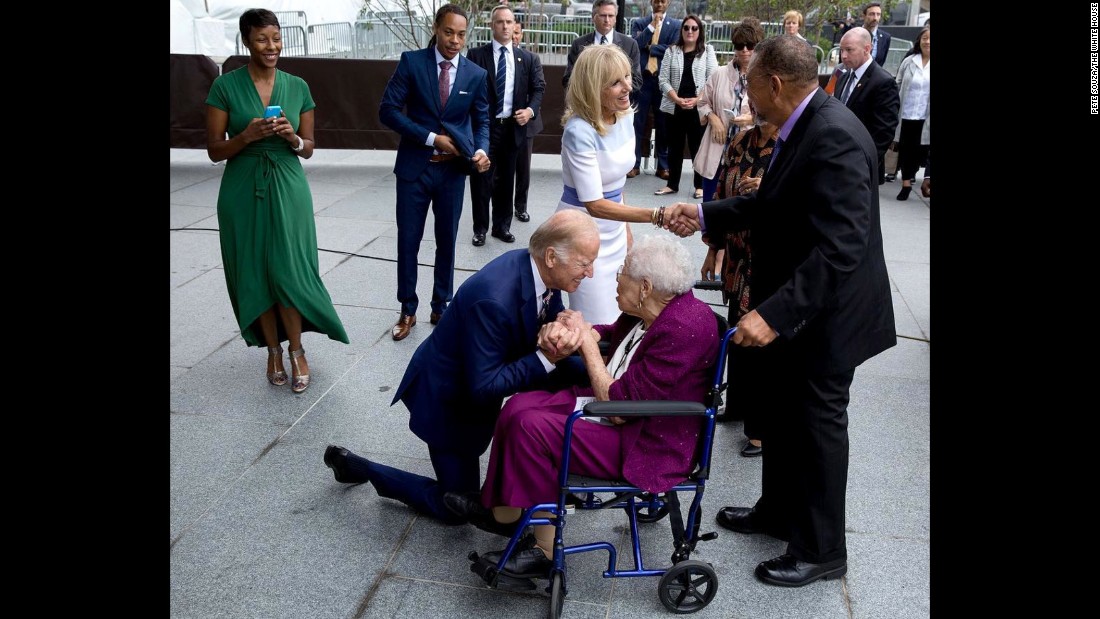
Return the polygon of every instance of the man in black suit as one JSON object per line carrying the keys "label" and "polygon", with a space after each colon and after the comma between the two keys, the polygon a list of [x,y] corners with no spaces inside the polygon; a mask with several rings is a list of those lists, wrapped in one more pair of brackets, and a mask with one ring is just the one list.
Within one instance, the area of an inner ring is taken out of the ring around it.
{"label": "man in black suit", "polygon": [[855,366],[897,343],[880,227],[876,148],[866,129],[846,107],[818,87],[817,63],[813,50],[797,37],[782,34],[757,44],[747,75],[749,95],[760,118],[781,127],[769,169],[756,193],[699,204],[675,204],[666,212],[670,229],[684,236],[700,228],[712,238],[723,238],[727,232],[748,229],[752,235],[752,310],[738,322],[733,344],[758,347],[762,393],[771,394],[761,439],[769,446],[763,453],[762,493],[754,507],[724,507],[717,515],[719,525],[741,533],[763,532],[789,542],[785,555],[759,563],[754,574],[768,584],[798,587],[822,578],[837,578],[846,573],[845,502],[848,462],[847,404]]}
{"label": "man in black suit", "polygon": [[642,85],[642,77],[638,44],[635,40],[614,30],[618,12],[617,0],[597,0],[593,4],[592,20],[596,31],[574,39],[567,57],[567,67],[562,79],[562,87],[567,87],[576,59],[584,48],[592,44],[617,45],[625,52],[631,63],[632,89],[631,102],[635,104],[637,95]]}
{"label": "man in black suit", "polygon": [[842,37],[840,46],[841,60],[848,70],[838,81],[834,93],[856,116],[864,125],[874,141],[878,155],[878,181],[880,185],[885,183],[884,156],[894,137],[899,115],[900,100],[895,78],[871,59],[871,37],[868,31],[861,27],[855,27]]}
{"label": "man in black suit", "polygon": [[[530,184],[530,169],[534,138],[543,130],[542,114],[538,114],[526,126],[526,135],[525,146],[520,148],[517,154],[516,165],[514,208],[516,218],[521,222],[530,222],[530,216],[527,210],[527,201]],[[517,20],[514,25],[513,32],[513,48],[519,48],[522,42],[523,30],[523,25],[521,21]]]}
{"label": "man in black suit", "polygon": [[[515,237],[510,231],[514,208],[514,191],[517,156],[521,148],[526,146],[527,124],[538,115],[545,86],[541,63],[537,55],[515,47],[512,40],[514,17],[512,12],[507,6],[496,6],[491,13],[492,42],[468,51],[467,58],[487,71],[490,118],[490,159],[492,164],[488,172],[471,175],[471,194],[473,205],[473,246],[484,246],[486,232],[491,228],[492,236],[507,243],[514,243]],[[492,204],[491,223],[490,218],[490,200]]]}
{"label": "man in black suit", "polygon": [[891,35],[879,28],[882,16],[882,10],[880,2],[871,2],[863,9],[863,27],[870,33],[872,50],[871,54],[875,61],[880,67],[884,65],[889,51],[891,40]]}

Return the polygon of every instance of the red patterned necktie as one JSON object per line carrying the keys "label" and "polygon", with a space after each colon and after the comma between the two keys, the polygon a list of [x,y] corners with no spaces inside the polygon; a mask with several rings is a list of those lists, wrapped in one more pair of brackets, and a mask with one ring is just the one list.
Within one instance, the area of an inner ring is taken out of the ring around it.
{"label": "red patterned necktie", "polygon": [[452,65],[450,61],[443,61],[439,63],[440,70],[439,79],[439,95],[441,104],[441,108],[445,108],[449,94],[450,86],[450,81],[449,70]]}

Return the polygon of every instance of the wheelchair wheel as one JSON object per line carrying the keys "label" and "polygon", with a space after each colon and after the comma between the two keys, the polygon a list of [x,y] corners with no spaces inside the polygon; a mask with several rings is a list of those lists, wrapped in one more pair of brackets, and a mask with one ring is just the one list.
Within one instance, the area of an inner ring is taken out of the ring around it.
{"label": "wheelchair wheel", "polygon": [[693,613],[707,606],[713,599],[717,591],[717,575],[710,564],[696,560],[686,560],[675,565],[662,576],[659,585],[658,594],[661,602],[669,611],[679,614]]}
{"label": "wheelchair wheel", "polygon": [[564,581],[564,575],[560,572],[555,572],[551,575],[550,592],[550,596],[549,619],[559,619],[561,615],[563,608],[565,594]]}
{"label": "wheelchair wheel", "polygon": [[661,500],[659,507],[655,506],[659,498],[650,496],[648,502],[639,505],[636,511],[637,521],[643,523],[651,523],[659,521],[668,515],[669,509],[668,504]]}

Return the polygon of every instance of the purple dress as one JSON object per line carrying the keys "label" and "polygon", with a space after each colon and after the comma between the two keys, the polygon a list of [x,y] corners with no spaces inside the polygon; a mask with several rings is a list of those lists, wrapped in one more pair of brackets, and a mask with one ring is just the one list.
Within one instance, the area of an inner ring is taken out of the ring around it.
{"label": "purple dress", "polygon": [[[568,415],[573,412],[577,396],[593,396],[591,387],[573,387],[556,392],[536,391],[516,394],[505,404],[496,423],[482,500],[486,506],[529,507],[539,503],[556,501],[565,425]],[[637,349],[625,373],[609,388],[610,400],[666,400],[703,402],[710,386],[720,343],[713,311],[689,291],[673,298],[638,342]],[[608,426],[580,421],[574,424],[569,472],[604,479],[623,479],[651,493],[663,492],[687,478],[696,463],[702,420],[698,417],[653,417],[628,420],[624,425]],[[616,349],[640,319],[622,313],[615,323],[593,327]]]}

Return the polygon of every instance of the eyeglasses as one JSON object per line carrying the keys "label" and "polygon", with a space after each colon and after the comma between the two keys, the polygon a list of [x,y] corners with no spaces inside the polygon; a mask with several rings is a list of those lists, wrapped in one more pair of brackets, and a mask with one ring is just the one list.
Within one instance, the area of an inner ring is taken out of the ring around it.
{"label": "eyeglasses", "polygon": [[741,44],[734,43],[734,47],[736,51],[741,51],[747,49],[750,51],[754,50],[755,44],[751,43]]}
{"label": "eyeglasses", "polygon": [[692,26],[686,25],[682,27],[683,31],[691,32],[694,32],[699,30],[699,26]]}
{"label": "eyeglasses", "polygon": [[624,273],[625,264],[619,266],[616,272],[616,281],[619,281],[620,276]]}

